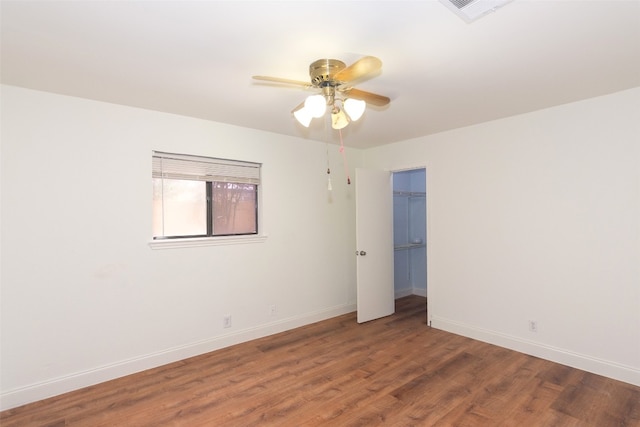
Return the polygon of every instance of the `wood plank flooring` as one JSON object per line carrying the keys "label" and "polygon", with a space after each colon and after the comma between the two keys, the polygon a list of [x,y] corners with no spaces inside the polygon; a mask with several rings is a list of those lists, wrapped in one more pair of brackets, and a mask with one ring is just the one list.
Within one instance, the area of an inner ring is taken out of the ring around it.
{"label": "wood plank flooring", "polygon": [[431,328],[425,325],[425,298],[410,296],[396,301],[397,314],[364,324],[357,324],[354,313],[224,349],[2,412],[0,422],[3,427],[24,426],[293,426],[552,426],[640,426],[640,388],[526,355]]}

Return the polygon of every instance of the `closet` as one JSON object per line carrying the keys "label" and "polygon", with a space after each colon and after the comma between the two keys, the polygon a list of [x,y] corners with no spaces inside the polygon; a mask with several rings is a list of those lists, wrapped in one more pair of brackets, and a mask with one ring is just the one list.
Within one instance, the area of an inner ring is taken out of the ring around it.
{"label": "closet", "polygon": [[412,294],[426,297],[427,286],[426,263],[426,169],[416,169],[393,173],[393,211],[394,233],[394,283],[395,299]]}

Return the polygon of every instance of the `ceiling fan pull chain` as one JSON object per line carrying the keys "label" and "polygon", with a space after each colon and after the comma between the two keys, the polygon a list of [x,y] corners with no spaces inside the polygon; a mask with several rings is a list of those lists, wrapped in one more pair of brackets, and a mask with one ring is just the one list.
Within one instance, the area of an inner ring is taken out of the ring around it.
{"label": "ceiling fan pull chain", "polygon": [[348,164],[345,152],[345,148],[343,143],[343,139],[341,129],[338,130],[339,133],[340,141],[340,148],[339,150],[342,155],[343,159],[343,163],[345,168],[345,173],[347,177],[347,184],[350,185],[351,183]]}
{"label": "ceiling fan pull chain", "polygon": [[329,153],[329,145],[327,141],[326,146],[326,150],[327,170],[327,189],[328,191],[332,191],[331,175]]}

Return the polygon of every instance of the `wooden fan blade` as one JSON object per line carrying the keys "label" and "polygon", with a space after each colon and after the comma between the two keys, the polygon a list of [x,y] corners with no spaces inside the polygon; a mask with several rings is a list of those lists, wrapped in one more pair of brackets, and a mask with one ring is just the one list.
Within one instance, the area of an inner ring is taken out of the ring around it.
{"label": "wooden fan blade", "polygon": [[390,100],[388,97],[381,95],[356,89],[350,89],[345,92],[348,97],[356,99],[363,100],[368,104],[379,106],[383,106],[389,104]]}
{"label": "wooden fan blade", "polygon": [[341,82],[350,82],[357,79],[380,70],[382,66],[382,61],[376,57],[370,56],[365,56],[349,66],[336,73],[333,77],[334,80]]}
{"label": "wooden fan blade", "polygon": [[298,110],[304,107],[304,100],[303,102],[296,106],[291,112],[292,114]]}
{"label": "wooden fan blade", "polygon": [[280,78],[276,77],[262,76],[252,76],[253,79],[263,81],[293,85],[300,86],[307,88],[313,87],[310,82],[306,82],[290,79]]}

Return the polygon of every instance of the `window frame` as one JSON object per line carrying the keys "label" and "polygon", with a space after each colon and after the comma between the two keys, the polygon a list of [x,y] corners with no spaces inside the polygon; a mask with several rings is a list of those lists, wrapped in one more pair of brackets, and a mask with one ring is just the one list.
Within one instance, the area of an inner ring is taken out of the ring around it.
{"label": "window frame", "polygon": [[[264,232],[264,225],[262,217],[262,182],[261,177],[263,164],[259,163],[241,161],[185,154],[177,154],[162,152],[153,150],[152,158],[167,156],[181,158],[205,159],[212,162],[216,161],[251,165],[255,165],[259,177],[257,182],[249,183],[255,186],[255,226],[256,232],[233,234],[213,234],[214,217],[213,204],[213,182],[237,182],[230,178],[226,181],[215,180],[192,179],[206,182],[206,226],[207,230],[205,235],[165,236],[152,236],[149,245],[152,249],[160,249],[238,244],[257,243],[264,242],[268,236]],[[190,178],[171,178],[186,181]],[[152,179],[159,178],[152,173]],[[156,172],[155,165],[152,169]]]}

